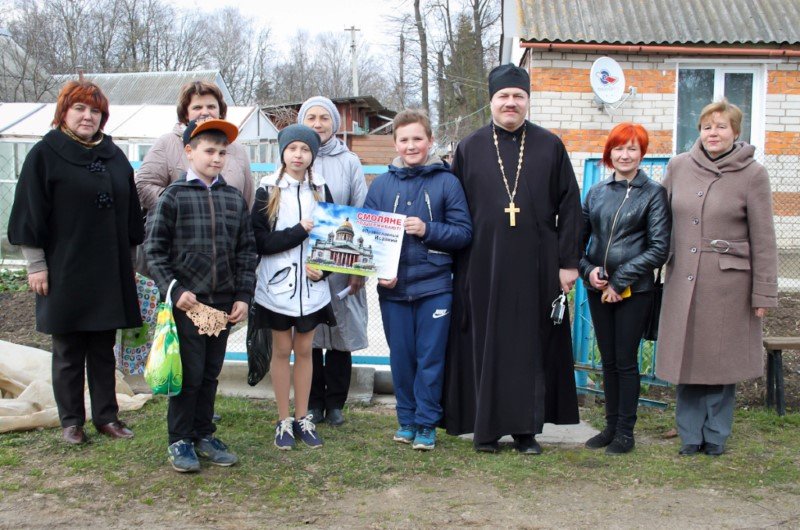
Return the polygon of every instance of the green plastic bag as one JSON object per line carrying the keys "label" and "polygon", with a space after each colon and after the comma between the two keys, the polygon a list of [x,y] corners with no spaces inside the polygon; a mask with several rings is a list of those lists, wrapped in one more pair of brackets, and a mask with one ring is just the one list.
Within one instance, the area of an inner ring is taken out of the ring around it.
{"label": "green plastic bag", "polygon": [[154,394],[163,394],[169,396],[176,396],[181,393],[183,374],[178,337],[172,309],[171,290],[175,283],[174,279],[170,284],[166,296],[165,301],[159,304],[157,319],[153,341],[144,370],[144,377]]}

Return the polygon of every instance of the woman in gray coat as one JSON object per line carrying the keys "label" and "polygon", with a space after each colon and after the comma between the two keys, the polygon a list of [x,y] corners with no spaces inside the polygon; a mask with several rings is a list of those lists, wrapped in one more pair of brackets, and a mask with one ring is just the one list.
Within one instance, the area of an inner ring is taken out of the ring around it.
{"label": "woman in gray coat", "polygon": [[768,308],[777,306],[777,256],[772,207],[772,194],[766,169],[753,158],[755,147],[737,140],[741,129],[742,111],[725,100],[705,106],[699,120],[700,137],[691,150],[675,157],[669,163],[663,183],[670,197],[673,216],[673,231],[665,278],[656,370],[659,377],[677,385],[676,422],[682,442],[680,455],[693,455],[702,452],[714,456],[722,454],[732,426],[736,383],[763,375],[762,320]]}
{"label": "woman in gray coat", "polygon": [[[338,426],[344,422],[342,411],[349,390],[352,366],[351,352],[367,348],[367,315],[366,296],[363,289],[364,277],[341,274],[331,274],[328,279],[337,327],[321,325],[316,330],[313,346],[313,376],[309,402],[309,413],[313,415],[313,422],[318,423],[324,419],[329,425]],[[340,127],[341,117],[331,99],[316,95],[302,104],[298,116],[298,123],[311,127],[319,134],[322,144],[313,165],[313,171],[323,176],[332,194],[335,203],[358,207],[362,206],[367,193],[367,187],[360,161],[335,134]],[[338,294],[349,287],[349,294],[340,300]],[[326,350],[324,360],[322,349]]]}

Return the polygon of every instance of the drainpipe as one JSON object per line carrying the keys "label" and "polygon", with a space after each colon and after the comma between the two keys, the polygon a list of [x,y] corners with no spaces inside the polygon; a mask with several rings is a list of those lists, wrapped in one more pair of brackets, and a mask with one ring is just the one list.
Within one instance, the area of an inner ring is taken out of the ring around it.
{"label": "drainpipe", "polygon": [[800,50],[793,49],[771,48],[731,48],[709,47],[677,46],[648,45],[600,44],[566,43],[521,42],[520,46],[524,48],[548,51],[619,52],[624,53],[639,53],[644,54],[661,53],[677,55],[726,55],[749,56],[787,57],[800,57]]}

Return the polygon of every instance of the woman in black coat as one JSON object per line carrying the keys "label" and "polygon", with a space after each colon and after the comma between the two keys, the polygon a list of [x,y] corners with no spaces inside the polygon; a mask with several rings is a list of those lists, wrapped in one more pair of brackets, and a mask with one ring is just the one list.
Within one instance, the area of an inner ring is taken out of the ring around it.
{"label": "woman in black coat", "polygon": [[584,236],[588,246],[580,262],[580,273],[587,287],[590,310],[602,361],[606,414],[606,426],[603,431],[586,442],[587,448],[596,449],[606,447],[607,454],[620,454],[630,452],[635,446],[633,431],[636,420],[640,385],[638,359],[638,347],[652,310],[655,269],[663,265],[668,255],[671,217],[666,191],[661,185],[652,180],[638,167],[648,148],[648,134],[642,126],[631,123],[621,123],[611,130],[605,145],[603,163],[614,171],[610,177],[594,185],[587,193],[583,208]]}
{"label": "woman in black coat", "polygon": [[36,295],[36,321],[38,330],[53,335],[52,379],[64,440],[73,444],[85,443],[84,369],[88,377],[93,422],[98,431],[114,438],[130,438],[134,434],[119,420],[115,389],[115,361],[113,350],[116,329],[141,326],[130,249],[143,241],[143,227],[131,166],[124,154],[102,130],[109,116],[108,100],[97,85],[83,81],[69,81],[59,95],[52,129],[29,152],[21,169],[9,222],[8,235],[10,243],[21,246],[28,265],[28,283]]}

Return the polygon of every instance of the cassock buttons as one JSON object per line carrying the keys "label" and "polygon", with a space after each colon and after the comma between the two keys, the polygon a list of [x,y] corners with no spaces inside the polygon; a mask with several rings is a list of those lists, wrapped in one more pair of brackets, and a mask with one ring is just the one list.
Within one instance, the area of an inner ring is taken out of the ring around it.
{"label": "cassock buttons", "polygon": [[704,194],[704,192],[702,191],[698,191],[697,194],[698,197],[702,197]]}
{"label": "cassock buttons", "polygon": [[687,279],[688,281],[692,281],[694,280],[694,276],[693,275],[689,275],[688,277],[687,275]]}
{"label": "cassock buttons", "polygon": [[693,253],[696,253],[697,252],[697,248],[695,247],[693,247],[689,250]]}
{"label": "cassock buttons", "polygon": [[701,221],[697,218],[693,218],[692,220],[692,224],[694,225],[698,225],[700,222]]}

